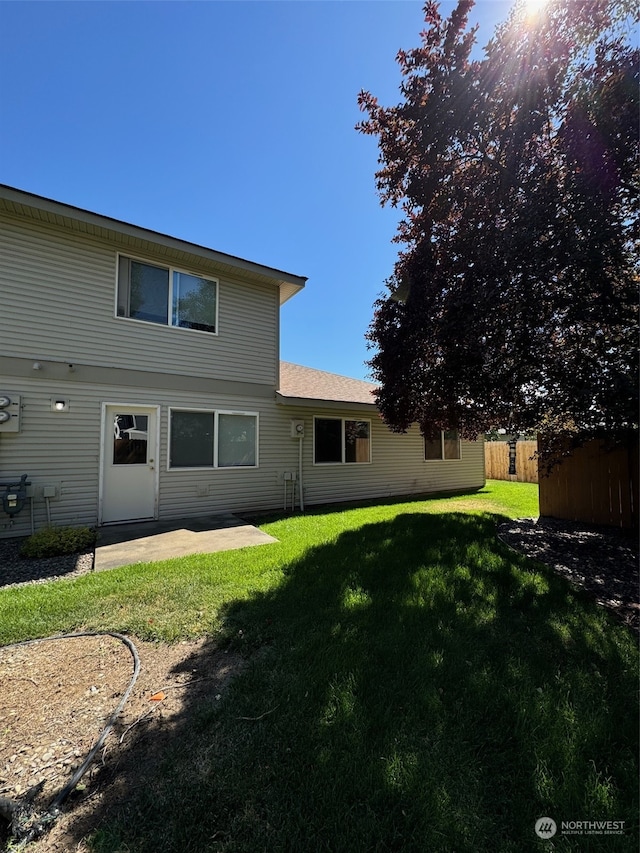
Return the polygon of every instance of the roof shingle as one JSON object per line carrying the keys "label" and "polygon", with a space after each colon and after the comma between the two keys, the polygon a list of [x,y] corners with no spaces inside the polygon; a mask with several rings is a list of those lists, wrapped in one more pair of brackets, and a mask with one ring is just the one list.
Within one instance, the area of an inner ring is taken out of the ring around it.
{"label": "roof shingle", "polygon": [[281,396],[291,398],[321,400],[350,403],[361,403],[375,405],[374,394],[377,386],[373,383],[355,379],[283,361],[280,364],[280,386],[278,391]]}

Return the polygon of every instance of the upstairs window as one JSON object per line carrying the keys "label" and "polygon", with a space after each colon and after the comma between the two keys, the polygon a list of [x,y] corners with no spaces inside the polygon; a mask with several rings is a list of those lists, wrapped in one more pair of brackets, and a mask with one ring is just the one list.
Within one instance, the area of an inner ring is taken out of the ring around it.
{"label": "upstairs window", "polygon": [[431,439],[425,439],[424,443],[425,449],[425,460],[429,461],[434,460],[458,460],[461,458],[460,441],[457,430],[441,431],[439,438]]}
{"label": "upstairs window", "polygon": [[318,418],[314,422],[314,463],[319,464],[366,463],[370,462],[370,422],[335,418]]}
{"label": "upstairs window", "polygon": [[218,282],[174,269],[120,256],[118,260],[118,279],[117,316],[164,325],[169,325],[213,333],[217,333],[217,298]]}

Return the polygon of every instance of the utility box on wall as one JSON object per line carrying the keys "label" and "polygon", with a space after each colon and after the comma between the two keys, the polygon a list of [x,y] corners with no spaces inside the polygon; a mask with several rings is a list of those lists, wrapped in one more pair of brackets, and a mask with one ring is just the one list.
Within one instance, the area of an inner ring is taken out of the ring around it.
{"label": "utility box on wall", "polygon": [[16,433],[20,431],[20,396],[6,392],[0,391],[0,433]]}
{"label": "utility box on wall", "polygon": [[291,420],[291,438],[303,438],[304,436],[305,425],[303,420]]}

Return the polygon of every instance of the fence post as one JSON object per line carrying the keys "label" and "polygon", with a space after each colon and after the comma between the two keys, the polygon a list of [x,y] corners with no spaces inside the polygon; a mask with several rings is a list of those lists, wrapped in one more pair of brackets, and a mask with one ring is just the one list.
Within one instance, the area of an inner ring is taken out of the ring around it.
{"label": "fence post", "polygon": [[513,481],[517,479],[516,460],[516,454],[517,436],[514,436],[508,440],[509,450],[509,467],[508,471],[509,479]]}

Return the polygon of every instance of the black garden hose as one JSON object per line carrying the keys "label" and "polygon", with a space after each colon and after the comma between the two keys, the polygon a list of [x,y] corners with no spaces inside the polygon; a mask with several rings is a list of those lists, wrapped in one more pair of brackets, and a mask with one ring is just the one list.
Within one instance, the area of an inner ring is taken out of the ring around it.
{"label": "black garden hose", "polygon": [[[45,814],[41,816],[23,832],[13,825],[12,830],[15,837],[17,831],[22,836],[21,843],[25,844],[42,834],[59,816],[62,804],[76,786],[89,767],[98,752],[103,745],[117,718],[130,695],[140,670],[140,659],[136,648],[132,641],[124,635],[111,631],[101,632],[95,631],[53,636],[25,641],[2,647],[4,649],[21,647],[49,641],[88,637],[111,636],[125,644],[131,652],[134,662],[134,668],[131,680],[118,705],[109,718],[98,739],[82,763],[76,770],[70,780],[56,795]],[[14,804],[14,811],[20,811],[19,804]]]}

